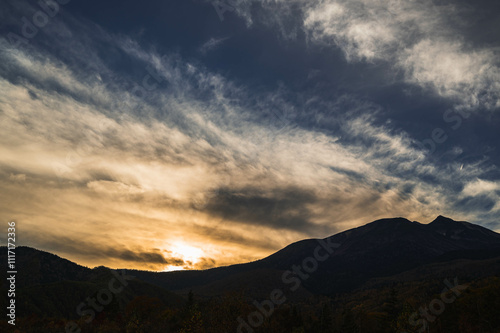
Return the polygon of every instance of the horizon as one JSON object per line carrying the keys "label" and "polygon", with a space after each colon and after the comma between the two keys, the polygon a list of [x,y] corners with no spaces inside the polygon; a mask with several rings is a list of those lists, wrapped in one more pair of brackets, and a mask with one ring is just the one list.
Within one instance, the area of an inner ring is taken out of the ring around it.
{"label": "horizon", "polygon": [[[369,222],[353,228],[340,231],[338,233],[321,238],[310,238],[298,240],[287,245],[277,250],[272,252],[264,257],[258,258],[250,261],[242,262],[219,266],[215,266],[206,268],[196,269],[187,269],[183,267],[171,267],[172,269],[155,270],[137,269],[142,271],[159,272],[172,272],[176,271],[199,270],[205,270],[214,268],[227,267],[236,264],[245,264],[260,260],[266,258],[287,247],[296,243],[304,240],[308,240],[325,239],[355,228],[362,227],[372,223],[377,222],[381,220],[385,220],[404,219],[411,223],[418,223],[423,225],[427,225],[442,217],[446,219],[450,219],[455,222],[466,222],[471,223],[478,226],[482,226],[479,224],[467,221],[458,221],[446,216],[439,215],[431,221],[425,222],[416,221],[412,221],[400,216],[396,217],[388,218],[383,218]],[[83,265],[66,257],[62,255],[41,249],[25,245],[15,246],[18,247],[25,247],[50,254],[55,255],[62,259],[68,260],[73,263],[91,269],[95,269],[101,267],[116,270],[129,270],[132,268],[126,267],[109,267],[104,265],[100,265],[92,266]],[[498,234],[500,234],[500,230],[496,230],[488,229]],[[0,247],[5,247],[7,246],[0,245]]]}
{"label": "horizon", "polygon": [[[0,5],[0,220],[16,222],[17,243],[60,254],[79,264],[154,270],[203,269],[258,260],[298,240],[332,235],[387,216],[404,216],[411,221],[428,221],[439,215],[452,216],[457,220],[474,222],[494,231],[500,230],[500,79],[500,3],[490,0],[479,1],[319,0],[244,0],[238,1],[188,0],[162,1],[49,1],[5,0]],[[0,234],[1,245],[7,243],[7,233]]]}

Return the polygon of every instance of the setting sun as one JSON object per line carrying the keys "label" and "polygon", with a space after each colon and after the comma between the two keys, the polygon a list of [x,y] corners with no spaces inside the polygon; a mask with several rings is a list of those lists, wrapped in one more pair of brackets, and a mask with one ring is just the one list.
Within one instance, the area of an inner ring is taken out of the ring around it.
{"label": "setting sun", "polygon": [[[166,246],[166,251],[168,251],[172,257],[175,257],[183,260],[188,265],[191,266],[197,263],[203,256],[204,252],[200,249],[196,247],[189,245],[183,241],[176,241]],[[182,270],[186,269],[186,265],[182,266],[167,265],[164,271]]]}

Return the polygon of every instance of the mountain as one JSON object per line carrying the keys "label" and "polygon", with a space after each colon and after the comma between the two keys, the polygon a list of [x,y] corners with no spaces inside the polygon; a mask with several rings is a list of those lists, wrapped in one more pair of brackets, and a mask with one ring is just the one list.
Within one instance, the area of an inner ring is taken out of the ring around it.
{"label": "mountain", "polygon": [[[24,246],[20,246],[15,249],[18,274],[16,274],[16,297],[19,302],[17,306],[18,312],[31,315],[50,316],[74,319],[78,318],[76,307],[88,297],[95,296],[100,290],[108,288],[109,281],[116,276],[112,273],[117,271],[101,266],[91,269],[77,264],[53,254]],[[116,294],[109,308],[115,311],[119,308],[123,308],[127,302],[138,296],[153,296],[157,297],[170,306],[180,306],[185,303],[185,299],[162,288],[134,278],[129,283],[122,293]],[[0,247],[0,261],[7,263],[7,247]],[[2,274],[1,290],[3,294],[7,294],[6,276],[5,270]],[[3,297],[0,301],[0,307],[6,306],[7,298]]]}
{"label": "mountain", "polygon": [[[440,216],[430,223],[424,224],[402,218],[383,219],[321,239],[308,239],[296,242],[263,259],[248,263],[197,271],[157,272],[126,270],[132,277],[124,291],[114,295],[112,301],[89,323],[77,311],[78,306],[110,288],[109,283],[119,272],[105,267],[87,268],[46,252],[26,247],[16,248],[16,261],[19,272],[16,283],[16,301],[22,332],[46,332],[63,331],[67,320],[75,320],[83,328],[82,332],[120,332],[124,331],[173,332],[215,332],[236,331],[241,323],[235,319],[255,312],[255,302],[268,300],[272,291],[277,289],[283,292],[287,302],[258,332],[291,332],[293,327],[309,327],[299,332],[330,332],[329,327],[337,327],[337,331],[353,331],[345,328],[356,324],[359,331],[392,332],[387,325],[400,325],[413,332],[416,328],[408,324],[414,310],[430,302],[443,288],[443,280],[459,277],[459,282],[471,286],[433,326],[447,326],[452,331],[470,332],[469,326],[462,328],[464,321],[469,325],[476,325],[478,331],[486,327],[490,329],[500,328],[500,271],[500,235],[479,225]],[[0,259],[6,263],[7,247],[0,247]],[[7,307],[6,298],[0,298],[0,307]],[[6,279],[2,278],[2,293],[6,293]],[[4,319],[0,324],[0,331],[9,326]],[[300,312],[309,313],[306,321],[301,319]],[[465,319],[464,313],[474,313]],[[199,330],[203,322],[205,330]]]}
{"label": "mountain", "polygon": [[[464,258],[483,259],[500,256],[500,234],[475,224],[455,221],[439,215],[435,220],[428,224],[410,221],[404,218],[381,219],[356,228],[345,231],[323,239],[310,239],[296,242],[265,258],[254,262],[200,271],[185,271],[158,273],[134,272],[138,277],[144,280],[171,290],[186,292],[191,289],[207,295],[214,294],[214,290],[230,289],[234,290],[243,289],[253,290],[254,294],[265,294],[269,288],[263,288],[262,282],[253,282],[252,276],[260,276],[265,273],[271,277],[271,285],[285,287],[281,277],[284,272],[291,269],[295,265],[301,265],[306,259],[314,256],[314,252],[320,242],[340,244],[326,260],[318,263],[317,270],[302,281],[303,293],[330,295],[350,291],[361,286],[371,279],[397,274],[430,263]],[[244,284],[238,281],[251,281]]]}
{"label": "mountain", "polygon": [[[166,290],[186,294],[191,289],[201,295],[212,296],[228,291],[246,290],[248,294],[257,297],[263,297],[276,287],[287,289],[296,283],[283,282],[283,273],[296,267],[311,265],[316,250],[320,247],[319,254],[329,257],[324,261],[318,262],[313,272],[308,273],[301,268],[302,274],[309,277],[300,280],[300,287],[297,292],[289,293],[292,298],[304,298],[313,294],[324,295],[332,295],[348,292],[360,287],[372,280],[399,274],[430,264],[462,259],[481,260],[500,256],[500,234],[475,224],[450,219],[439,215],[433,222],[425,224],[401,218],[381,219],[356,228],[345,231],[323,239],[309,239],[296,242],[263,259],[248,263],[197,271],[153,272],[147,271],[129,271],[139,280]],[[66,281],[91,281],[96,276],[96,269],[85,268],[49,253],[25,247],[17,248],[18,265],[28,274],[23,274],[19,285],[27,286]],[[325,244],[338,244],[338,247],[331,248],[331,254],[324,249]],[[288,274],[286,280],[291,281],[298,274]],[[0,257],[7,255],[2,251]]]}
{"label": "mountain", "polygon": [[458,222],[446,217],[439,216],[427,226],[432,229],[432,230],[446,237],[460,242],[461,246],[465,248],[487,248],[492,245],[496,246],[500,237],[500,234],[494,232],[486,228],[467,222]]}
{"label": "mountain", "polygon": [[[78,281],[84,281],[89,279],[92,270],[86,267],[81,266],[68,260],[47,252],[38,250],[29,247],[21,246],[15,249],[17,267],[22,268],[22,274],[16,275],[17,283],[22,286],[27,286],[51,283],[65,280]],[[0,258],[3,262],[7,262],[7,247],[1,247]]]}

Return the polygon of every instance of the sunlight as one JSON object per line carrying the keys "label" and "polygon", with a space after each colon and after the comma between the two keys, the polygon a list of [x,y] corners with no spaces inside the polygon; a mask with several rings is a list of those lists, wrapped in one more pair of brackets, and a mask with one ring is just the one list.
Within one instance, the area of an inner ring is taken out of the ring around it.
{"label": "sunlight", "polygon": [[177,266],[169,265],[163,270],[166,271],[184,270],[197,263],[203,256],[204,252],[200,249],[196,247],[189,245],[183,241],[175,241],[165,246],[168,251],[171,251],[170,255],[173,257],[183,259],[187,264],[183,266]]}

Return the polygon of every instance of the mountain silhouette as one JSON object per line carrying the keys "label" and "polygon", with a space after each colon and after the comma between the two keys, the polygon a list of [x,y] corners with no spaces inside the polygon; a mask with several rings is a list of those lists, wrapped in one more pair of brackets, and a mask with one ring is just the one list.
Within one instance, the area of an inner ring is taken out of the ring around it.
{"label": "mountain silhouette", "polygon": [[339,244],[324,262],[319,262],[317,269],[301,282],[301,286],[307,293],[329,295],[350,291],[361,286],[371,279],[398,274],[421,266],[439,262],[469,258],[479,260],[500,256],[500,234],[475,224],[455,221],[449,218],[440,216],[428,224],[410,221],[404,218],[381,219],[356,228],[345,231],[323,239],[309,239],[296,242],[263,259],[249,263],[209,269],[202,271],[184,271],[157,273],[143,272],[139,271],[135,272],[139,278],[167,289],[185,291],[192,288],[202,294],[213,295],[228,289],[246,288],[254,292],[265,289],[261,276],[268,276],[267,284],[274,286],[283,286],[282,274],[296,265],[300,266],[308,258],[314,257],[314,252],[320,242]]}
{"label": "mountain silhouette", "polygon": [[[429,275],[434,274],[437,268],[433,268],[438,262],[441,267],[456,268],[459,260],[475,260],[477,264],[471,274],[480,274],[477,265],[488,262],[490,266],[482,271],[486,274],[494,274],[500,271],[499,263],[494,261],[493,267],[488,259],[500,257],[500,234],[478,225],[468,222],[456,221],[439,215],[433,222],[425,224],[401,218],[381,219],[353,229],[347,230],[323,239],[308,239],[296,242],[263,259],[247,263],[196,271],[157,272],[128,270],[142,283],[186,295],[189,290],[194,290],[198,295],[212,296],[235,290],[244,290],[253,297],[264,297],[274,288],[290,289],[286,282],[299,277],[300,283],[298,289],[288,293],[291,299],[307,297],[311,295],[332,295],[349,292],[366,284],[372,284],[376,281],[389,280],[391,276],[401,276],[420,267],[425,267]],[[18,267],[23,267],[24,273],[19,285],[25,287],[73,281],[87,282],[96,280],[99,272],[105,274],[110,270],[104,267],[92,269],[83,267],[49,253],[26,247],[17,248]],[[287,271],[293,271],[293,267],[300,267],[304,279],[292,272],[283,277]],[[6,247],[1,247],[1,256],[6,257]],[[315,260],[315,253],[326,259],[322,261]],[[468,263],[464,263],[465,267],[473,267]],[[164,298],[172,298],[170,294]]]}

